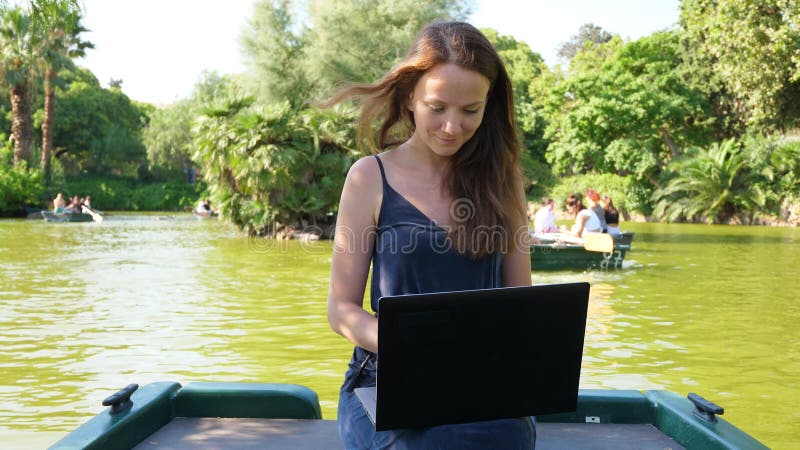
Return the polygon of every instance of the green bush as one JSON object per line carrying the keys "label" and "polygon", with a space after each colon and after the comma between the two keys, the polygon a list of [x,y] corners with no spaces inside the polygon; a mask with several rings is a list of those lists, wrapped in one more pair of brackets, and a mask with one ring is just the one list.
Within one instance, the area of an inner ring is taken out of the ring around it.
{"label": "green bush", "polygon": [[67,179],[63,192],[65,196],[92,196],[92,206],[102,210],[151,211],[175,211],[191,209],[200,197],[205,196],[206,187],[205,183],[200,182],[192,184],[180,182],[165,182],[143,183],[131,178],[84,178],[80,179]]}
{"label": "green bush", "polygon": [[541,198],[551,197],[558,208],[563,210],[565,201],[570,194],[580,194],[583,199],[588,188],[594,189],[601,195],[608,195],[612,200],[615,206],[621,211],[635,211],[642,212],[642,207],[636,196],[636,191],[630,177],[624,177],[612,174],[588,174],[572,176],[560,179],[555,187],[551,189],[548,195]]}
{"label": "green bush", "polygon": [[[37,168],[30,168],[24,163],[17,167],[13,168],[13,151],[8,144],[0,149],[0,215],[23,215],[25,206],[32,205],[38,205],[44,192],[43,173]],[[5,141],[4,136],[0,132],[0,139]]]}

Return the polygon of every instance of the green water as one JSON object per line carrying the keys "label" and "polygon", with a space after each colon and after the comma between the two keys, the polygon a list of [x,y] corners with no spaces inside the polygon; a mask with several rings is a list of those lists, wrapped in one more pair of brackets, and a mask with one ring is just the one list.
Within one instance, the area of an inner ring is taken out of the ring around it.
{"label": "green water", "polygon": [[[336,417],[337,392],[352,346],[328,329],[325,310],[331,243],[250,241],[220,222],[194,220],[188,215],[110,216],[103,223],[57,224],[19,220],[0,220],[0,440],[3,448],[44,448],[100,411],[102,399],[129,383],[143,384],[158,380],[291,382],[309,386],[319,393],[325,419]],[[800,335],[799,268],[800,229],[679,225],[633,224],[623,227],[637,233],[623,270],[611,272],[563,272],[533,273],[534,284],[584,280],[593,283],[581,388],[666,389],[682,394],[697,392],[725,407],[724,417],[771,447],[790,449],[800,445]]]}

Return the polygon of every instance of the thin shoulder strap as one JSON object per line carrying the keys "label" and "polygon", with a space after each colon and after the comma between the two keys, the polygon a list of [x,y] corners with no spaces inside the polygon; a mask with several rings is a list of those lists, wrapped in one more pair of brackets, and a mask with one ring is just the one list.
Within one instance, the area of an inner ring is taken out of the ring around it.
{"label": "thin shoulder strap", "polygon": [[383,165],[378,155],[374,155],[374,156],[378,163],[381,174],[382,180],[384,184],[388,184],[385,173]]}

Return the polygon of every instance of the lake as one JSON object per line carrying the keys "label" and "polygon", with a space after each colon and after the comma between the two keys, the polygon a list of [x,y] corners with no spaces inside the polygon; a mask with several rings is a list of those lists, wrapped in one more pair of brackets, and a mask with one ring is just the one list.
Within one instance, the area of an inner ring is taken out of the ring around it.
{"label": "lake", "polygon": [[[103,223],[58,224],[21,220],[0,220],[0,438],[3,448],[45,448],[102,410],[101,400],[130,383],[144,384],[155,381],[247,381],[299,383],[318,391],[325,419],[335,419],[339,387],[352,346],[329,329],[326,318],[326,300],[331,249],[330,241],[308,243],[248,239],[230,226],[214,220],[197,220],[187,214],[109,215]],[[685,395],[693,391],[725,407],[724,417],[772,448],[797,448],[800,443],[800,311],[800,229],[669,224],[623,224],[623,228],[637,233],[622,270],[533,272],[534,284],[585,281],[592,285],[581,381],[581,388],[669,390]]]}

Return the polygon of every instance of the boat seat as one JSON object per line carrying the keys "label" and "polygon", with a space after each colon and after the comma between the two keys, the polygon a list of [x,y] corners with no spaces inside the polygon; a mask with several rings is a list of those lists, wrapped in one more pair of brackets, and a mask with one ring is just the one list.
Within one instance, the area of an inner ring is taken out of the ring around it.
{"label": "boat seat", "polygon": [[[275,449],[342,449],[335,420],[211,418],[188,418],[178,417],[136,446],[136,450],[149,449],[216,449],[225,448],[270,450]],[[570,423],[541,423],[537,424],[537,450],[561,450],[565,449],[580,450],[651,450],[686,450],[651,424],[592,424]]]}
{"label": "boat seat", "polygon": [[227,418],[195,418],[177,417],[137,445],[134,450],[151,449],[168,449],[172,450],[187,449],[200,450],[209,449],[243,449],[277,450],[294,449],[302,450],[337,449],[343,448],[338,435],[337,422],[331,420],[297,419]]}
{"label": "boat seat", "polygon": [[580,423],[545,423],[537,422],[536,426],[537,432],[536,450],[561,450],[565,449],[586,450],[685,450],[685,448],[659,430],[651,424],[602,424]]}

